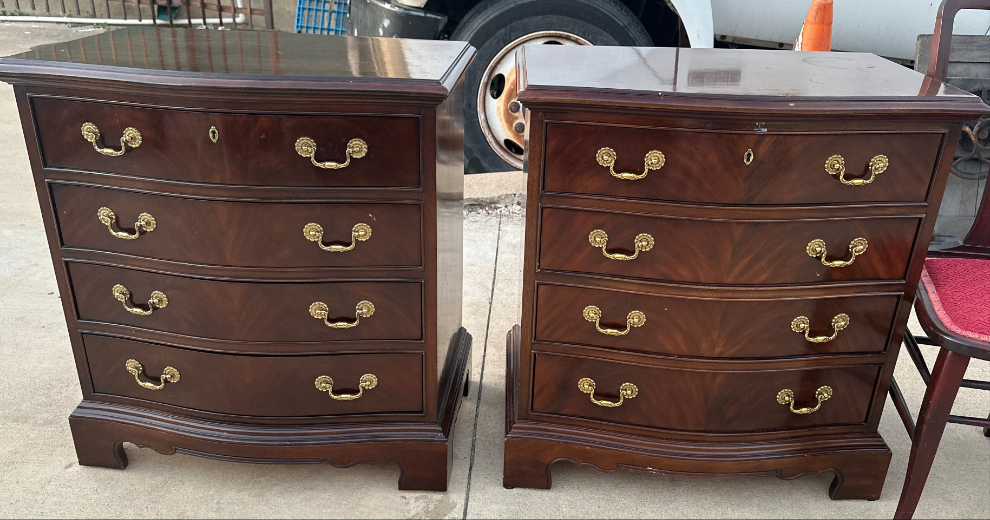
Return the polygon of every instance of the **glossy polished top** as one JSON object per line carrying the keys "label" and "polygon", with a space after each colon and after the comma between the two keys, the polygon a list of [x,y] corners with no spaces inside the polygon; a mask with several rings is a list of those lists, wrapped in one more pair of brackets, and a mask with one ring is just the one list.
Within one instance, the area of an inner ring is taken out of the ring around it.
{"label": "glossy polished top", "polygon": [[0,74],[17,69],[28,62],[45,67],[89,69],[113,67],[116,72],[136,73],[140,71],[205,74],[216,78],[250,76],[258,80],[296,78],[350,80],[392,79],[446,83],[451,70],[469,53],[470,46],[463,42],[295,34],[270,31],[223,31],[174,27],[137,26],[116,30],[72,41],[39,46],[23,53],[0,59]]}
{"label": "glossy polished top", "polygon": [[933,87],[924,75],[872,54],[728,49],[648,48],[528,45],[523,48],[523,89],[602,89],[659,95],[670,93],[709,96],[752,96],[769,97],[860,98],[975,97],[963,91],[939,83]]}

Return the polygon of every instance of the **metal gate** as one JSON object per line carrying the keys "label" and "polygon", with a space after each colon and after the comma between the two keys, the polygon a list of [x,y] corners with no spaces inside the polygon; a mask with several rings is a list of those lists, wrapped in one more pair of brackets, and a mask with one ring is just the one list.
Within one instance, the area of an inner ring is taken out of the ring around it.
{"label": "metal gate", "polygon": [[1,21],[54,21],[78,23],[105,23],[111,25],[157,25],[198,27],[202,26],[219,27],[227,29],[275,29],[272,13],[272,0],[0,0]]}

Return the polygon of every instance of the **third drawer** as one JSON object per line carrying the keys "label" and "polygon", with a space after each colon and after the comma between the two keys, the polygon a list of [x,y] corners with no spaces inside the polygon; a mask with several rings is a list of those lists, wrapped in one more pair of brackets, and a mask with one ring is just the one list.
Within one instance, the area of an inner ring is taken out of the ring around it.
{"label": "third drawer", "polygon": [[827,354],[880,352],[884,350],[894,320],[900,293],[780,297],[713,298],[662,294],[649,294],[592,287],[540,284],[537,289],[535,340],[540,341],[589,345],[615,349],[685,357],[740,358],[778,357]]}
{"label": "third drawer", "polygon": [[[68,270],[80,320],[116,324],[181,335],[222,340],[268,342],[326,342],[350,340],[422,340],[422,281],[348,281],[280,283],[274,282],[239,282],[194,278],[91,264],[69,263]],[[323,317],[313,316],[314,304],[323,304]],[[127,294],[116,290],[118,286],[126,289]]]}

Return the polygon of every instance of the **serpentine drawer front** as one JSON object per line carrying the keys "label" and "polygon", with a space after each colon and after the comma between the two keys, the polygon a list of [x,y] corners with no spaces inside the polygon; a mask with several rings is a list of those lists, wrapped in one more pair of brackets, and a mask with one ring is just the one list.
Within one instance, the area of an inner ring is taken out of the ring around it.
{"label": "serpentine drawer front", "polygon": [[[109,251],[178,262],[247,267],[418,267],[422,265],[422,206],[418,204],[268,203],[207,201],[180,197],[140,194],[127,191],[59,184],[51,184],[63,247]],[[141,215],[150,215],[154,222],[153,230],[139,222]]]}
{"label": "serpentine drawer front", "polygon": [[[730,132],[702,130],[633,128],[584,124],[547,124],[545,191],[656,200],[733,204],[814,204],[868,202],[923,202],[927,195],[942,137],[942,133],[861,133],[853,132],[778,134],[760,134],[749,131]],[[656,151],[664,158],[650,163],[649,153]],[[713,171],[726,172],[716,180],[711,176]]]}
{"label": "serpentine drawer front", "polygon": [[553,464],[563,460],[609,472],[632,469],[666,474],[773,475],[786,479],[828,471],[836,474],[828,493],[834,498],[879,499],[892,454],[877,430],[962,123],[990,112],[979,99],[874,55],[727,49],[682,49],[587,46],[524,46],[516,60],[519,102],[527,108],[527,201],[521,323],[507,337],[507,388],[504,487],[550,488]]}
{"label": "serpentine drawer front", "polygon": [[[79,101],[34,97],[32,101],[46,167],[111,173],[173,181],[213,184],[276,186],[377,187],[416,187],[420,186],[418,119],[411,117],[273,115],[241,115],[179,110],[141,108],[98,101]],[[122,140],[127,128],[134,129],[141,139],[129,145]],[[86,123],[91,124],[89,133],[81,131]]]}
{"label": "serpentine drawer front", "polygon": [[[417,282],[246,283],[208,280],[158,274],[129,269],[74,263],[69,265],[80,320],[124,325],[188,336],[226,340],[284,342],[304,341],[327,342],[354,340],[422,340],[422,284]],[[157,291],[167,298],[167,305],[151,304],[149,299]],[[321,303],[326,310],[321,316],[315,307]],[[117,286],[124,287],[126,294],[121,293]]]}
{"label": "serpentine drawer front", "polygon": [[[410,413],[422,411],[423,396],[422,385],[423,355],[418,353],[360,354],[343,354],[323,356],[248,356],[205,353],[115,338],[85,335],[84,340],[95,392],[210,412],[239,415],[280,417],[345,415],[375,413]],[[321,376],[330,377],[332,385],[331,391],[318,389],[316,382]],[[175,382],[161,379],[167,367],[172,367],[179,376]],[[140,366],[136,375],[128,367],[128,360],[136,360]],[[362,384],[362,377],[366,374],[374,375]]]}
{"label": "serpentine drawer front", "polygon": [[[856,294],[824,297],[820,295],[804,296],[786,299],[760,297],[756,295],[738,298],[685,297],[666,294],[645,294],[610,289],[541,284],[537,286],[537,315],[535,340],[577,344],[685,357],[744,358],[875,352],[881,352],[885,348],[901,294]],[[644,318],[638,323],[629,316],[636,311]],[[801,330],[802,321],[807,321],[809,325]]]}
{"label": "serpentine drawer front", "polygon": [[[570,356],[538,353],[535,357],[533,412],[593,419],[608,422],[668,429],[711,432],[737,432],[861,423],[865,422],[880,367],[868,365],[851,367],[781,370],[770,367],[749,371],[741,368],[731,372],[677,369],[660,366],[646,366]],[[794,410],[817,407],[816,390],[824,386],[831,388],[832,394],[817,411],[806,413],[793,413],[790,405],[781,405],[776,398],[782,390],[791,390],[795,397]],[[626,382],[636,388],[635,397],[622,396],[621,388]],[[579,388],[579,380],[589,377],[594,383],[595,390],[588,394],[587,387]]]}
{"label": "serpentine drawer front", "polygon": [[814,283],[841,281],[900,280],[906,276],[906,267],[920,222],[916,217],[888,217],[751,221],[695,219],[661,216],[642,216],[620,213],[548,208],[543,210],[541,233],[540,268],[545,270],[590,273],[624,277],[696,283],[736,285]]}
{"label": "serpentine drawer front", "polygon": [[84,399],[68,419],[80,465],[123,469],[128,464],[123,442],[150,447],[161,454],[181,452],[244,462],[328,462],[340,467],[383,460],[397,464],[400,490],[446,490],[453,445],[450,439],[468,383],[471,337],[461,323],[463,253],[463,75],[475,51],[465,42],[307,35],[257,31],[215,31],[173,27],[133,26],[0,59],[0,80],[13,84]]}

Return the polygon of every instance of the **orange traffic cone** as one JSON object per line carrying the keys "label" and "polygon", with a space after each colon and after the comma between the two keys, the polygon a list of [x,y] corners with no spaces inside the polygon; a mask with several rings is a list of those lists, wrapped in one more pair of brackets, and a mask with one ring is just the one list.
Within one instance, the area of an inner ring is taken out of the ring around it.
{"label": "orange traffic cone", "polygon": [[800,34],[794,46],[794,50],[813,51],[831,51],[831,36],[833,17],[833,0],[813,0]]}

